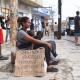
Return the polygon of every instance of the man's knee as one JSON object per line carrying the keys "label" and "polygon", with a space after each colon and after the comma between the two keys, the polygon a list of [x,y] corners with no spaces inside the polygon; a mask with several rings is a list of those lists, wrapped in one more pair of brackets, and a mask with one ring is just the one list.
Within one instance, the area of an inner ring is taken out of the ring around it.
{"label": "man's knee", "polygon": [[47,41],[50,43],[54,46],[56,46],[56,45],[55,41]]}

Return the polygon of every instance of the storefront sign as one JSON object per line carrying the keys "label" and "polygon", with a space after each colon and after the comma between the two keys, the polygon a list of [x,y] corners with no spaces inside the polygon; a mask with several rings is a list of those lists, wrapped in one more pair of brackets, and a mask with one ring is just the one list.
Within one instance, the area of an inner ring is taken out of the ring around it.
{"label": "storefront sign", "polygon": [[50,15],[50,13],[48,9],[44,8],[38,8],[38,12],[39,12],[43,13],[47,15]]}

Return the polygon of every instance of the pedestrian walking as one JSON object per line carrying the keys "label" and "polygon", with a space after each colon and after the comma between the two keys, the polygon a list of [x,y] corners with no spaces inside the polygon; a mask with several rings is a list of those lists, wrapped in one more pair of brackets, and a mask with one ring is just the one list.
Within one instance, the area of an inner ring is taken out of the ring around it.
{"label": "pedestrian walking", "polygon": [[79,35],[80,37],[80,20],[79,11],[76,11],[76,15],[74,19],[75,27],[75,35],[74,33],[75,37],[75,41],[76,45],[79,45],[78,40]]}
{"label": "pedestrian walking", "polygon": [[[2,49],[1,44],[3,44],[3,34],[2,30],[1,21],[0,22],[0,60],[7,60],[9,58],[7,57],[2,56]],[[0,18],[1,18],[1,17],[0,16]]]}

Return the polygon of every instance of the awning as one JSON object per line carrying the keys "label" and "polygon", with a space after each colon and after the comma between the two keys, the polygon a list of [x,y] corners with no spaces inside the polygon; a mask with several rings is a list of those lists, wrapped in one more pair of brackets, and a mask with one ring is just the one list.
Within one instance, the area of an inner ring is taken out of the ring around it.
{"label": "awning", "polygon": [[49,18],[50,14],[50,11],[46,9],[40,8],[33,8],[32,10],[32,14],[35,14],[41,16],[45,16],[43,17],[48,16]]}
{"label": "awning", "polygon": [[31,7],[41,7],[43,6],[33,1],[29,0],[19,0],[22,2],[30,6]]}

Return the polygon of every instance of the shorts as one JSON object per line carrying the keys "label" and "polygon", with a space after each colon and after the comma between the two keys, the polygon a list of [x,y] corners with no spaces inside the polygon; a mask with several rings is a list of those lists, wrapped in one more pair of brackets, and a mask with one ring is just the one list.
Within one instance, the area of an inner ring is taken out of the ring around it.
{"label": "shorts", "polygon": [[76,36],[80,36],[80,30],[76,30],[78,31],[75,31],[74,35]]}
{"label": "shorts", "polygon": [[80,33],[74,33],[75,36],[80,36]]}

